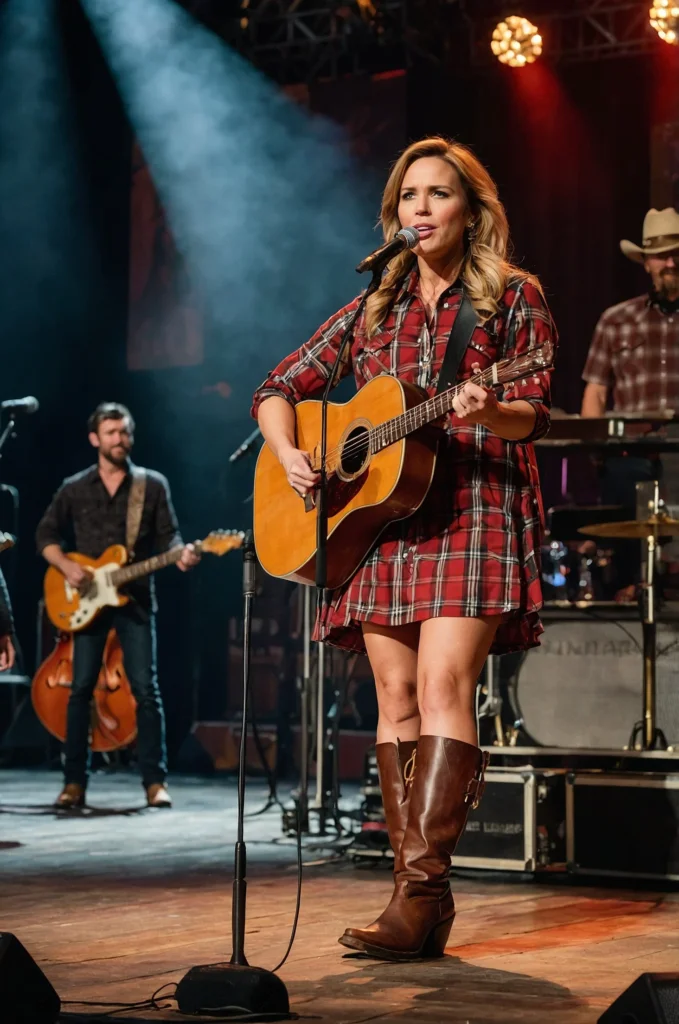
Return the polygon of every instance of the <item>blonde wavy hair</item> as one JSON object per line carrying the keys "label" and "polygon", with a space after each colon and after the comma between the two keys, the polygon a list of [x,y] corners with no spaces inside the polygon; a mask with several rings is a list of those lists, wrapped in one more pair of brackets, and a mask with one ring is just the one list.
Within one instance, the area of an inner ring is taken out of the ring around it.
{"label": "blonde wavy hair", "polygon": [[[497,313],[500,300],[511,277],[529,278],[527,274],[507,260],[509,228],[504,208],[498,197],[497,187],[489,174],[469,148],[441,137],[428,137],[410,145],[394,164],[383,193],[381,221],[385,241],[390,241],[402,226],[398,218],[398,208],[402,184],[408,169],[416,160],[426,157],[438,157],[446,161],[458,174],[464,193],[468,214],[474,223],[474,228],[466,232],[466,250],[460,274],[470,300],[482,323]],[[416,258],[412,251],[407,250],[392,260],[378,290],[369,298],[366,308],[366,325],[368,337],[373,337],[383,323],[405,278],[415,265]]]}

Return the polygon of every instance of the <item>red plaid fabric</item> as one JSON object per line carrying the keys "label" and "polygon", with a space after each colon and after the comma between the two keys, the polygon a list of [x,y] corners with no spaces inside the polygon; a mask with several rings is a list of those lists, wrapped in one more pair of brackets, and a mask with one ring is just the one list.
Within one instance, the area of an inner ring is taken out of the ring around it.
{"label": "red plaid fabric", "polygon": [[[530,437],[519,443],[504,441],[478,425],[463,425],[451,414],[439,453],[435,478],[425,502],[415,514],[388,527],[360,569],[345,586],[331,593],[315,635],[345,649],[365,651],[360,623],[365,621],[394,626],[440,616],[504,615],[492,651],[502,654],[535,646],[542,629],[537,613],[542,603],[539,556],[542,530],[542,504],[532,441],[549,429],[549,372],[542,372],[516,383],[504,393],[505,400],[525,399],[536,407],[536,425]],[[379,374],[389,373],[416,384],[434,394],[448,338],[461,301],[461,288],[453,286],[442,294],[430,325],[417,291],[418,277],[416,270],[408,277],[379,333],[368,340],[363,319],[359,321],[343,375],[353,371],[358,388]],[[476,328],[460,369],[459,379],[468,378],[476,361],[484,368],[500,358],[521,354],[549,340],[556,344],[555,327],[541,294],[529,281],[517,280],[507,289],[500,311],[487,323]],[[292,403],[319,395],[327,379],[347,320],[359,298],[330,318],[304,346],[278,364],[255,394],[253,416],[266,396],[277,394]]]}
{"label": "red plaid fabric", "polygon": [[615,411],[632,413],[663,409],[679,409],[679,313],[665,314],[644,295],[609,308],[602,315],[596,327],[583,374],[585,381],[613,388],[613,402]]}

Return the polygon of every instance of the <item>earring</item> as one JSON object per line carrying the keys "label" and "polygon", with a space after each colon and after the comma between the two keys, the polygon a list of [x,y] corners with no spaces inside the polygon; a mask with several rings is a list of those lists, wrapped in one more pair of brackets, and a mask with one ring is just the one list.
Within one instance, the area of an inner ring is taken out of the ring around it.
{"label": "earring", "polygon": [[470,221],[467,225],[468,235],[469,241],[473,242],[476,236],[477,230],[477,225],[476,221]]}

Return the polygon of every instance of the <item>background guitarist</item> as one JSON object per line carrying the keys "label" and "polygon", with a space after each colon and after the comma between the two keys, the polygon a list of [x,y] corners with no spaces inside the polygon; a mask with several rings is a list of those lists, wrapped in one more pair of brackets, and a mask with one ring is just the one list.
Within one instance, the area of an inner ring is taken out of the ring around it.
{"label": "background guitarist", "polygon": [[[549,429],[549,372],[541,371],[515,382],[501,397],[469,381],[457,396],[440,441],[438,463],[429,493],[416,513],[387,527],[353,579],[331,594],[315,635],[346,649],[367,651],[375,678],[379,709],[377,757],[388,830],[395,857],[395,887],[389,907],[370,927],[348,929],[339,942],[377,957],[402,960],[442,954],[455,913],[448,877],[451,856],[465,825],[468,809],[481,792],[484,759],[478,747],[474,709],[475,684],[489,649],[501,653],[533,647],[539,638],[541,505],[533,441]],[[472,306],[478,320],[459,364],[459,381],[503,358],[525,355],[557,335],[538,282],[507,262],[508,224],[493,180],[468,148],[434,137],[411,145],[395,163],[382,196],[382,228],[387,241],[403,226],[418,229],[418,246],[393,258],[358,323],[342,375],[353,372],[358,388],[385,372],[434,394],[445,353],[461,308]],[[255,396],[255,408],[264,438],[285,469],[290,486],[304,495],[318,483],[307,453],[296,447],[294,404],[321,392],[328,378],[347,320],[360,300],[356,299],[325,322],[311,340],[276,366]]]}
{"label": "background guitarist", "polygon": [[[165,784],[167,770],[164,713],[157,679],[154,624],[155,596],[152,579],[147,577],[132,582],[125,591],[134,599],[120,608],[107,608],[87,627],[74,635],[73,681],[68,707],[63,789],[54,806],[65,808],[84,806],[88,773],[90,702],[97,680],[108,632],[114,626],[123,649],[125,668],[137,705],[138,759],[149,806],[171,807],[171,800]],[[129,457],[134,439],[134,422],[128,408],[118,403],[101,403],[88,420],[89,440],[98,453],[98,464],[64,480],[38,526],[36,538],[39,551],[48,562],[62,572],[71,586],[77,589],[87,582],[87,570],[67,558],[65,550],[75,550],[96,559],[112,544],[126,544],[128,508],[134,469]],[[160,473],[145,469],[146,484],[137,539],[134,548],[135,562],[183,544],[170,496],[168,481]],[[200,561],[192,545],[186,545],[177,567],[185,571]]]}

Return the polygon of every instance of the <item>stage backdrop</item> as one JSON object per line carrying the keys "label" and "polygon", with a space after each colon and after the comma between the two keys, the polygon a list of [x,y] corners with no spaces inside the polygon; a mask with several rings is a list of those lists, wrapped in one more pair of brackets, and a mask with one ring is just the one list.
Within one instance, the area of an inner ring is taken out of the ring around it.
{"label": "stage backdrop", "polygon": [[200,365],[204,357],[203,324],[199,300],[159,199],[148,167],[139,144],[135,143],[133,149],[131,189],[131,229],[129,319],[127,350],[128,368],[132,370],[155,370]]}

